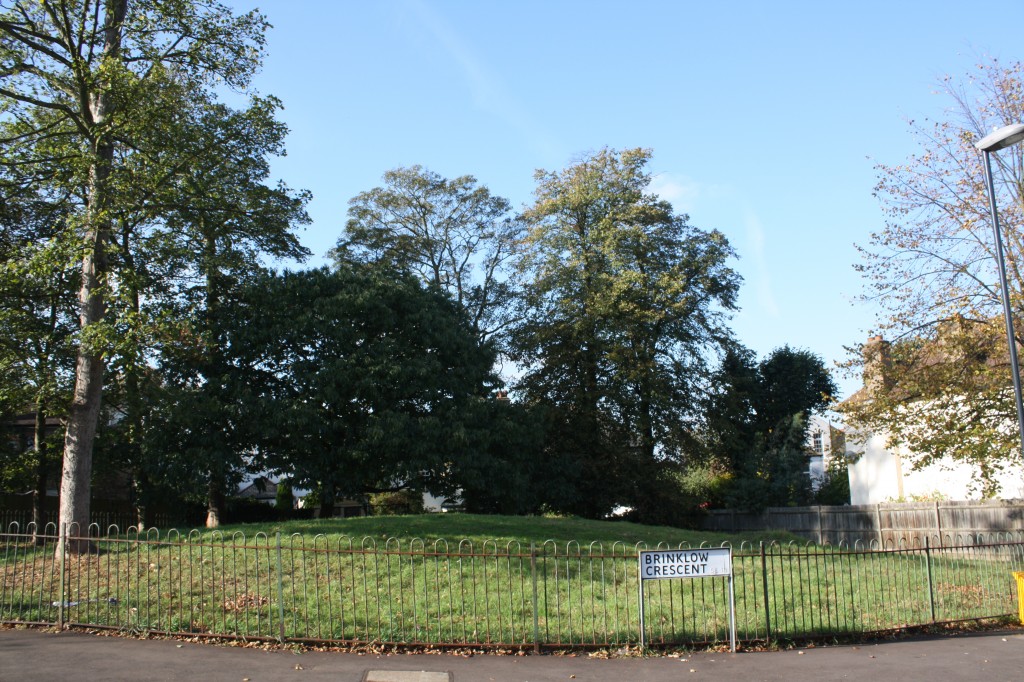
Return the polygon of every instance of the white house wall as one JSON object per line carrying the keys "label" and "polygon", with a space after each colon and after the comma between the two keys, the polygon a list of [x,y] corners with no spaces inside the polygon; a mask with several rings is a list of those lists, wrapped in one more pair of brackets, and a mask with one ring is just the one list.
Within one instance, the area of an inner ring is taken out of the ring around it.
{"label": "white house wall", "polygon": [[[885,446],[886,436],[878,433],[861,442],[851,437],[847,453],[858,458],[849,467],[852,505],[876,504],[897,501],[912,501],[918,499],[971,500],[981,499],[980,472],[976,466],[947,459],[915,471],[906,449],[897,447],[898,458]],[[996,496],[1001,499],[1024,498],[1024,472],[1014,468],[995,477],[1000,486]]]}

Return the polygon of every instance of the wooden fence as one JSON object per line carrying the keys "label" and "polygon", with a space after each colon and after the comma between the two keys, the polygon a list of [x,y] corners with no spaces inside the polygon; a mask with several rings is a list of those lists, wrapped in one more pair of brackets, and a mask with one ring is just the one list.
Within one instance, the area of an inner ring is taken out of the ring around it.
{"label": "wooden fence", "polygon": [[983,533],[1024,531],[1024,500],[994,501],[952,501],[859,505],[768,508],[760,513],[725,510],[711,510],[703,525],[706,530],[733,532],[757,531],[773,529],[788,531],[819,543],[875,545],[880,547],[919,544],[923,544],[926,538],[945,545],[962,544],[971,537]]}

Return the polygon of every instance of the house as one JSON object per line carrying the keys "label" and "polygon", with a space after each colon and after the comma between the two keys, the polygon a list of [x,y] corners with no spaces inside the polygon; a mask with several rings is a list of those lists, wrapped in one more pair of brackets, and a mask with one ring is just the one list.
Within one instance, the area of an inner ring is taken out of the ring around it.
{"label": "house", "polygon": [[251,481],[242,485],[237,493],[237,497],[255,501],[270,505],[275,505],[278,486],[276,482],[264,476],[259,476]]}
{"label": "house", "polygon": [[824,479],[826,471],[835,453],[845,454],[845,432],[820,415],[813,415],[808,419],[807,432],[808,470],[813,489],[817,490]]}
{"label": "house", "polygon": [[[945,457],[925,467],[913,467],[916,457],[904,446],[892,446],[888,433],[867,431],[863,429],[847,429],[846,449],[852,505],[863,505],[897,501],[944,500],[956,501],[978,499],[980,474],[979,466]],[[975,363],[992,367],[1001,361],[998,352],[989,352],[990,344],[973,342],[963,334],[964,322],[954,320],[947,329],[940,330],[937,339],[922,345],[914,360],[922,369],[929,369],[954,358],[953,366]],[[893,361],[890,344],[880,336],[870,337],[864,347],[864,387],[845,402],[840,409],[847,410],[857,407],[858,402],[871,400],[875,390],[899,391],[890,378]],[[996,483],[996,497],[1003,499],[1024,498],[1024,474],[1019,467],[1008,467],[993,477]],[[908,420],[927,412],[931,407],[930,403],[909,401],[907,410]],[[964,359],[957,350],[966,347],[951,339],[957,335],[971,347],[971,354]],[[1007,427],[1017,429],[1015,422]],[[949,412],[948,406],[939,409]]]}

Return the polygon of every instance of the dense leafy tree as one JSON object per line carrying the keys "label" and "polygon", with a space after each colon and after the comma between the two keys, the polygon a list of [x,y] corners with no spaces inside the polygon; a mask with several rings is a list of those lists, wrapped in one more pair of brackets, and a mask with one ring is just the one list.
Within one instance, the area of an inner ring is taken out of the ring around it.
{"label": "dense leafy tree", "polygon": [[807,420],[812,414],[821,412],[833,402],[837,387],[821,358],[808,351],[785,346],[775,350],[758,363],[752,351],[741,347],[732,348],[726,355],[715,381],[717,389],[708,402],[708,450],[731,479],[728,501],[738,508],[759,508],[807,503],[812,496],[811,483],[808,473]]}
{"label": "dense leafy tree", "polygon": [[[1000,341],[1001,303],[982,156],[973,144],[993,129],[1024,120],[1024,64],[1016,62],[1004,65],[993,59],[982,62],[962,83],[947,77],[940,85],[953,104],[942,120],[910,124],[921,151],[898,165],[879,165],[877,192],[889,219],[862,249],[868,299],[879,303],[888,315],[880,321],[879,332],[895,344],[886,382],[875,382],[860,399],[846,403],[848,422],[855,427],[889,434],[891,446],[904,445],[919,466],[947,457],[977,465],[983,489],[992,492],[995,474],[1003,467],[1024,465],[1014,431],[1002,425],[1016,422],[1005,337]],[[1004,234],[1008,280],[1018,344],[1023,342],[1020,320],[1024,298],[1022,226],[1024,222],[1024,148],[1018,145],[993,154],[994,178]],[[864,348],[858,348],[851,365],[862,366]]]}
{"label": "dense leafy tree", "polygon": [[221,84],[243,88],[260,61],[266,22],[256,11],[235,17],[222,5],[190,1],[140,0],[12,0],[0,12],[0,94],[9,123],[4,132],[4,157],[0,162],[24,176],[76,189],[80,203],[74,227],[81,258],[79,305],[80,327],[74,389],[65,441],[60,514],[61,524],[88,524],[93,442],[99,420],[105,364],[111,334],[104,322],[109,288],[115,284],[108,257],[115,230],[115,215],[131,197],[119,148],[143,143],[187,98]]}
{"label": "dense leafy tree", "polygon": [[505,199],[494,195],[470,175],[447,179],[419,166],[391,170],[384,174],[384,185],[359,194],[351,200],[345,231],[333,253],[336,262],[370,262],[388,265],[402,271],[414,273],[424,281],[448,292],[468,313],[474,329],[483,341],[507,325],[506,311],[513,294],[505,270],[522,231],[521,223],[510,215],[510,203]]}
{"label": "dense leafy tree", "polygon": [[143,247],[157,237],[162,275],[149,278],[154,285],[147,294],[152,301],[147,319],[171,319],[170,331],[178,335],[160,344],[159,366],[164,391],[191,397],[170,404],[191,412],[190,401],[197,401],[205,407],[199,414],[183,414],[172,408],[173,414],[163,416],[171,424],[183,420],[194,425],[180,434],[194,434],[191,441],[179,442],[179,453],[190,452],[186,465],[201,471],[206,482],[207,526],[215,527],[223,512],[225,492],[245,467],[242,449],[234,442],[229,428],[231,408],[223,379],[229,367],[223,356],[222,316],[232,317],[233,291],[264,271],[263,257],[301,259],[309,254],[296,237],[294,227],[309,221],[305,209],[308,193],[294,192],[282,183],[268,187],[270,157],[282,154],[286,127],[273,117],[279,103],[272,99],[254,98],[248,108],[236,111],[211,102],[197,108],[183,124],[175,149],[167,151],[166,165],[182,167],[175,172],[159,206],[159,224],[140,241]]}
{"label": "dense leafy tree", "polygon": [[518,385],[528,403],[546,406],[550,452],[573,460],[577,495],[564,501],[569,510],[590,516],[606,514],[617,504],[641,505],[650,498],[637,485],[658,478],[645,475],[663,459],[678,458],[689,442],[708,375],[708,361],[729,337],[725,316],[734,306],[739,279],[726,263],[733,253],[722,233],[694,228],[666,202],[646,191],[651,177],[644,170],[651,152],[639,148],[620,152],[604,149],[559,172],[537,172],[536,202],[523,214],[529,228],[518,264],[524,284],[521,319],[513,334],[514,357],[525,370]]}
{"label": "dense leafy tree", "polygon": [[479,342],[463,312],[441,292],[425,288],[413,278],[369,266],[347,266],[333,272],[323,269],[269,276],[246,288],[233,313],[234,326],[225,331],[231,353],[234,403],[245,406],[247,435],[264,465],[288,476],[296,486],[317,489],[323,515],[329,515],[338,497],[405,488],[451,495],[459,486],[459,470],[488,444],[481,426],[482,403],[488,399],[494,351]]}

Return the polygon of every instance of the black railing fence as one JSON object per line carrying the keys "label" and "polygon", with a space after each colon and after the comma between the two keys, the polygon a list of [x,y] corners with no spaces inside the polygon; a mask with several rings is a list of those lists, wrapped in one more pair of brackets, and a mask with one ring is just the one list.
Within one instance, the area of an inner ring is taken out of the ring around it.
{"label": "black railing fence", "polygon": [[[592,648],[634,645],[640,641],[637,553],[647,545],[563,543],[484,543],[266,534],[120,530],[115,526],[61,536],[51,524],[41,531],[13,524],[0,537],[0,622],[112,628],[127,631],[316,643],[541,648]],[[936,623],[1005,616],[1017,613],[1014,571],[1024,570],[1024,537],[1018,534],[936,538],[901,546],[740,544],[732,547],[737,635],[742,642],[880,632]],[[729,597],[725,577],[655,581],[644,586],[645,640],[651,646],[696,645],[729,641]]]}

